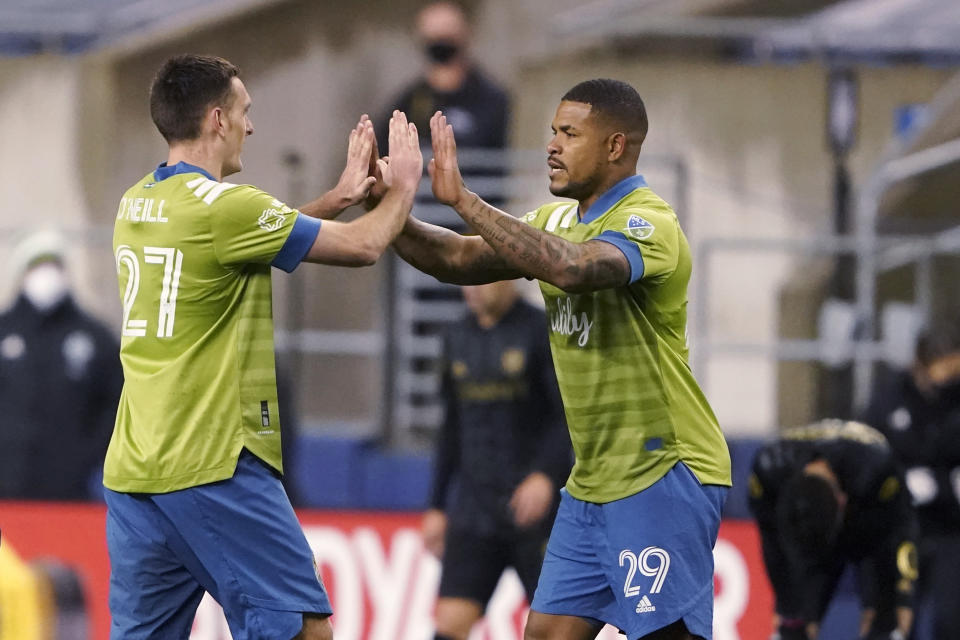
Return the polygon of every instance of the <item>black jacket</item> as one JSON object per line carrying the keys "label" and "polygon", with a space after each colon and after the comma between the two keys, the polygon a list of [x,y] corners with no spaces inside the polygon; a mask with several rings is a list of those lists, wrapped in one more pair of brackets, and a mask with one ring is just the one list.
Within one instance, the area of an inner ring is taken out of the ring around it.
{"label": "black jacket", "polygon": [[41,313],[21,294],[12,308],[0,315],[0,498],[80,500],[89,498],[88,486],[92,473],[101,466],[112,431],[123,380],[119,357],[119,347],[111,332],[98,321],[87,315],[68,297],[48,313]]}
{"label": "black jacket", "polygon": [[463,85],[455,91],[445,92],[435,90],[423,79],[419,79],[405,89],[395,98],[387,111],[375,124],[377,138],[382,155],[387,153],[387,142],[389,118],[394,109],[402,110],[417,127],[422,145],[430,146],[430,119],[437,110],[442,110],[453,127],[458,148],[487,148],[498,149],[506,147],[509,116],[509,101],[506,92],[473,67],[468,73]]}
{"label": "black jacket", "polygon": [[[493,328],[482,329],[472,315],[450,327],[446,335],[443,380],[443,396],[447,415],[438,443],[431,506],[447,511],[451,528],[467,528],[479,536],[511,532],[514,527],[508,504],[515,488],[533,471],[542,471],[552,479],[557,490],[556,502],[572,466],[573,457],[549,347],[544,312],[519,299]],[[458,480],[455,492],[449,495],[453,479]]]}
{"label": "black jacket", "polygon": [[960,380],[926,391],[920,391],[909,372],[888,372],[879,378],[865,417],[866,422],[885,434],[895,455],[906,470],[908,485],[915,492],[913,496],[922,535],[960,535]]}

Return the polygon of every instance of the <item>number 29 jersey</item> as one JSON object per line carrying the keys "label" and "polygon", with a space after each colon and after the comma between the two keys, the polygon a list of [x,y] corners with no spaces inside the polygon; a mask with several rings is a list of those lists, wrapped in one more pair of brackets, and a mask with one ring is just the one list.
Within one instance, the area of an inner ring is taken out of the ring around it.
{"label": "number 29 jersey", "polygon": [[270,263],[292,271],[303,255],[290,256],[280,265],[281,254],[300,214],[255,187],[215,181],[204,170],[181,163],[173,167],[162,166],[129,189],[121,200],[116,219],[113,244],[123,310],[120,354],[125,380],[104,468],[104,486],[118,492],[164,493],[232,477],[240,451],[245,448],[279,471],[282,467],[274,355]]}

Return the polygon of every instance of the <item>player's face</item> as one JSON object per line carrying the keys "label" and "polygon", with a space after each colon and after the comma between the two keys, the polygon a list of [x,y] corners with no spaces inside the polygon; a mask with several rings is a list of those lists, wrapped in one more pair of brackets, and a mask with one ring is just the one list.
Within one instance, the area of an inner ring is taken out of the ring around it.
{"label": "player's face", "polygon": [[249,116],[249,112],[251,105],[251,99],[240,78],[233,77],[232,82],[233,87],[231,99],[224,111],[224,122],[226,150],[222,175],[226,176],[240,171],[242,167],[241,154],[245,138],[253,133],[253,126]]}
{"label": "player's face", "polygon": [[590,197],[601,183],[607,155],[606,144],[607,138],[606,131],[600,127],[596,117],[591,115],[591,105],[579,102],[561,101],[551,126],[553,136],[547,146],[550,187],[551,194],[581,200]]}

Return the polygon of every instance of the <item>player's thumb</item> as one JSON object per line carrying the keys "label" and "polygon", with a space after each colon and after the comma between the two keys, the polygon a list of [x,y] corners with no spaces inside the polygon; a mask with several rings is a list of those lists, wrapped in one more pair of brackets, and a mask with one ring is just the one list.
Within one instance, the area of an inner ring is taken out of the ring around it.
{"label": "player's thumb", "polygon": [[428,173],[432,180],[434,176],[436,171],[436,163],[434,158],[431,158],[427,166]]}

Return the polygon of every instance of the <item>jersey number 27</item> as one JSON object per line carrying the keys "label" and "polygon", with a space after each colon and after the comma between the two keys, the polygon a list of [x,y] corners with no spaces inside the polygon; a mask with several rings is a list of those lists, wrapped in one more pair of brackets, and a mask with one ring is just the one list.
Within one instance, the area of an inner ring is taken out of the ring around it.
{"label": "jersey number 27", "polygon": [[[184,253],[175,248],[143,247],[143,260],[147,265],[156,264],[162,267],[163,273],[160,297],[157,337],[161,338],[173,336],[177,296]],[[131,317],[132,310],[140,289],[141,277],[141,267],[139,258],[135,250],[127,245],[120,245],[116,251],[116,259],[118,274],[122,268],[126,268],[128,276],[123,298],[122,336],[146,336],[147,319],[135,319]]]}

